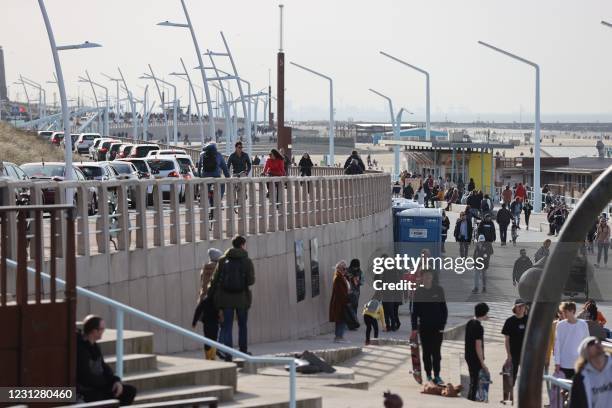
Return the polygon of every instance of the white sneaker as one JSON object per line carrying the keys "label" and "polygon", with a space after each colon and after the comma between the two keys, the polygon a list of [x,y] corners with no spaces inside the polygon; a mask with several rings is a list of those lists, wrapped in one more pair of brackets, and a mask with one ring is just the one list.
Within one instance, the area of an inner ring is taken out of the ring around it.
{"label": "white sneaker", "polygon": [[343,338],[336,338],[335,340],[334,338],[334,343],[349,343],[349,341]]}

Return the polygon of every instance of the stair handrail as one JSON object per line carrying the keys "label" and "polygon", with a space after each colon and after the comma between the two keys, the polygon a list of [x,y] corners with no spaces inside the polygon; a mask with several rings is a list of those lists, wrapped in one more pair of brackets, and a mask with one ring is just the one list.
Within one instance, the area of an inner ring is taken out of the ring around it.
{"label": "stair handrail", "polygon": [[[289,364],[289,408],[296,408],[296,372],[297,362],[295,358],[285,357],[264,357],[252,356],[229,347],[216,341],[212,340],[174,324],[92,291],[76,285],[77,296],[78,294],[111,307],[116,311],[116,363],[115,370],[118,377],[123,378],[123,345],[124,313],[130,314],[153,324],[202,344],[214,347],[223,352],[237,358],[241,358],[248,362],[256,363],[277,364]],[[56,277],[56,283],[59,289],[65,287],[66,281]],[[7,265],[13,268],[17,268],[17,262],[11,259],[7,258]],[[48,274],[41,271],[40,276],[46,280],[50,281],[52,277]],[[28,266],[27,271],[32,274],[36,274],[35,269]]]}

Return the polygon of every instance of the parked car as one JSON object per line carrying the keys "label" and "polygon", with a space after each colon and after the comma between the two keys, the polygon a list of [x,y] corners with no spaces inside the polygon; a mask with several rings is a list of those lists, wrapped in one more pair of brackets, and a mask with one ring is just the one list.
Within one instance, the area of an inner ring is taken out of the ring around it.
{"label": "parked car", "polygon": [[61,143],[64,137],[64,133],[62,132],[53,132],[53,133],[50,139],[51,144],[58,146],[60,146]]}
{"label": "parked car", "polygon": [[131,150],[130,157],[136,157],[140,158],[148,156],[149,152],[160,149],[158,145],[156,144],[138,144]]}
{"label": "parked car", "polygon": [[[24,181],[30,179],[27,175],[20,167],[13,163],[2,161],[0,161],[0,181]],[[30,192],[28,188],[14,188],[14,201],[6,203],[3,202],[3,195],[0,195],[0,205],[26,205],[30,204]]]}
{"label": "parked car", "polygon": [[[118,174],[117,178],[121,180],[128,180],[126,179],[139,180],[139,174],[137,169],[132,163],[121,160],[115,160],[109,163],[110,165]],[[136,202],[136,186],[133,185],[128,187],[128,199],[130,208],[135,208]]]}
{"label": "parked car", "polygon": [[[39,181],[63,181],[65,177],[65,163],[61,162],[39,162],[37,163],[28,163],[21,166],[22,170],[27,174],[30,180]],[[88,215],[94,215],[98,209],[97,196],[97,189],[94,187],[88,187]],[[43,205],[56,204],[55,194],[56,188],[42,188]],[[75,165],[73,165],[75,180],[80,181],[85,181],[86,179],[82,171]],[[77,202],[80,189],[75,189],[74,202]]]}
{"label": "parked car", "polygon": [[[71,134],[71,144],[73,152],[75,149],[76,142],[78,139],[80,135],[81,134]],[[62,148],[65,148],[65,139],[64,137],[60,143],[60,144]]]}
{"label": "parked car", "polygon": [[134,144],[129,143],[125,143],[120,146],[116,159],[117,158],[125,158],[129,157],[131,151],[134,146]]}
{"label": "parked car", "polygon": [[118,175],[114,168],[110,164],[110,162],[84,162],[74,164],[79,168],[80,168],[84,175],[87,180],[94,180],[99,181],[114,180],[118,179]]}
{"label": "parked car", "polygon": [[96,150],[100,147],[101,143],[108,140],[112,140],[112,138],[101,137],[94,139],[94,140],[89,148],[89,158],[93,160],[95,160],[96,156]]}
{"label": "parked car", "polygon": [[181,149],[160,149],[158,150],[154,150],[149,152],[147,156],[148,157],[155,157],[165,155],[186,155],[187,153],[185,150]]}
{"label": "parked car", "polygon": [[77,139],[73,147],[75,151],[79,154],[89,153],[89,148],[93,143],[95,139],[100,138],[100,135],[97,133],[81,133]]}
{"label": "parked car", "polygon": [[[176,158],[169,156],[170,157],[156,158],[149,158],[148,163],[151,169],[151,173],[155,179],[172,178],[181,178],[181,167]],[[169,196],[171,188],[169,184],[162,184],[162,193]],[[180,183],[179,188],[179,197],[184,197],[185,185]]]}
{"label": "parked car", "polygon": [[147,158],[133,158],[129,157],[129,158],[120,159],[120,161],[129,162],[133,164],[137,170],[139,179],[146,179],[153,178],[151,174],[151,169],[148,164]]}
{"label": "parked car", "polygon": [[106,139],[108,140],[103,140],[99,145],[97,150],[95,151],[94,158],[97,161],[107,161],[110,156],[108,153],[112,144],[119,142],[114,139]]}
{"label": "parked car", "polygon": [[55,132],[53,131],[38,131],[38,136],[43,139],[49,141]]}
{"label": "parked car", "polygon": [[181,177],[188,179],[195,177],[196,169],[192,160],[190,156],[186,154],[176,154],[174,156],[180,166],[181,170]]}
{"label": "parked car", "polygon": [[110,145],[107,156],[107,160],[111,161],[116,159],[118,154],[118,153],[121,146],[122,146],[123,142],[119,141],[115,141]]}

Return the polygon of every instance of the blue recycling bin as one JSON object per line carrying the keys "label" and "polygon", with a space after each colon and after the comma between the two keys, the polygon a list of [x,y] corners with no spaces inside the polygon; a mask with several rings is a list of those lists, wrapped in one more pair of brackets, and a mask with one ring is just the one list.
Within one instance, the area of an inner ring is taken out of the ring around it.
{"label": "blue recycling bin", "polygon": [[439,257],[441,253],[442,213],[442,209],[436,208],[410,208],[397,213],[395,216],[397,223],[397,227],[396,252],[400,254],[406,254],[413,257],[419,256],[422,249],[427,248],[433,257]]}
{"label": "blue recycling bin", "polygon": [[392,206],[393,228],[393,239],[397,242],[399,238],[398,230],[398,218],[395,216],[399,213],[407,209],[423,207],[415,201],[404,198],[393,198],[392,201]]}

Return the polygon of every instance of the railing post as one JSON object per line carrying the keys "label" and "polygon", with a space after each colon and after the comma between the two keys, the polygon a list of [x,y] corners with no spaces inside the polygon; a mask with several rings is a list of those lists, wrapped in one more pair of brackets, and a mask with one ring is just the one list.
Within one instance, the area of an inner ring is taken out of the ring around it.
{"label": "railing post", "polygon": [[257,234],[258,218],[258,212],[256,198],[256,184],[253,180],[249,180],[248,185],[247,183],[249,189],[248,193],[249,207],[248,216],[249,234],[255,235]]}
{"label": "railing post", "polygon": [[124,251],[129,250],[130,244],[130,236],[131,232],[129,230],[129,214],[127,198],[128,198],[127,189],[125,183],[122,182],[118,188],[118,203],[117,203],[119,215],[118,220],[118,226],[120,230],[118,233],[118,249]]}
{"label": "railing post", "polygon": [[307,181],[304,181],[301,185],[301,201],[302,213],[301,215],[303,220],[301,225],[305,227],[310,227],[310,202],[308,194],[308,190]]}
{"label": "railing post", "polygon": [[279,182],[280,188],[279,196],[280,204],[280,216],[278,222],[278,229],[281,231],[286,231],[287,221],[287,208],[285,196],[285,190],[284,185],[288,185],[291,179],[291,178],[287,177],[282,179],[286,180],[280,183]]}
{"label": "railing post", "polygon": [[262,181],[259,184],[259,209],[258,213],[259,223],[259,233],[268,233],[267,227],[268,217],[268,204],[266,196],[266,182]]}
{"label": "railing post", "polygon": [[247,193],[248,184],[244,180],[243,178],[238,178],[237,185],[239,186],[238,199],[239,204],[238,211],[238,234],[245,236],[247,232],[247,216],[248,212]]}
{"label": "railing post", "polygon": [[136,247],[144,249],[148,248],[147,235],[147,216],[148,184],[139,183],[136,187],[136,209],[137,213],[136,218]]}
{"label": "railing post", "polygon": [[[54,214],[58,217],[53,218],[53,221],[56,222],[58,227],[56,232],[57,234],[57,257],[64,258],[64,251],[65,245],[64,245],[66,234],[66,227],[62,220],[59,212]],[[62,183],[58,183],[55,192],[55,204],[68,204],[70,205],[74,204],[74,202],[66,203],[66,188]],[[70,188],[71,192],[75,189]]]}
{"label": "railing post", "polygon": [[199,200],[200,214],[199,225],[200,223],[200,240],[208,241],[210,237],[209,229],[211,220],[210,221],[209,214],[210,209],[209,206],[208,190],[209,184],[206,182],[200,182],[198,185],[200,196]]}
{"label": "railing post", "polygon": [[221,198],[221,193],[222,183],[215,179],[214,184],[213,199],[213,207],[214,205],[213,214],[213,239],[221,239],[222,229],[222,222],[223,218]]}
{"label": "railing post", "polygon": [[302,210],[301,187],[299,183],[295,185],[294,194],[294,208],[295,228],[301,228],[303,225]]}
{"label": "railing post", "polygon": [[185,229],[185,241],[190,243],[195,241],[195,224],[194,201],[194,194],[195,196],[194,187],[194,183],[190,182],[185,184],[185,191],[184,195],[185,205],[185,218],[186,222]]}
{"label": "railing post", "polygon": [[122,309],[116,309],[116,365],[115,370],[116,374],[119,378],[123,378],[123,373],[124,339],[124,313]]}
{"label": "railing post", "polygon": [[289,362],[290,375],[289,408],[297,408],[296,401],[296,365],[295,360]]}
{"label": "railing post", "polygon": [[110,226],[109,218],[108,199],[108,190],[106,185],[102,184],[99,189],[98,210],[98,217],[96,221],[96,227],[97,231],[96,235],[96,239],[98,247],[98,252],[108,254],[110,251],[110,234],[109,230]]}
{"label": "railing post", "polygon": [[338,221],[338,198],[337,200],[338,194],[338,187],[337,178],[333,175],[330,181],[330,189],[329,194],[330,192],[330,223],[334,223]]}
{"label": "railing post", "polygon": [[88,186],[79,186],[78,190],[79,190],[77,202],[77,209],[76,213],[78,217],[77,227],[80,237],[77,241],[77,252],[79,255],[88,256],[90,251],[89,234],[88,202]]}
{"label": "railing post", "polygon": [[288,230],[293,230],[295,227],[295,205],[294,188],[297,182],[299,187],[299,183],[294,179],[290,179],[287,183],[287,202],[286,207],[287,223],[286,225]]}
{"label": "railing post", "polygon": [[154,220],[155,224],[154,233],[154,242],[155,246],[160,247],[165,246],[165,223],[163,205],[163,195],[162,186],[158,180],[153,187]]}
{"label": "railing post", "polygon": [[226,203],[225,210],[227,215],[226,226],[226,235],[229,239],[234,236],[236,232],[235,215],[235,201],[236,197],[235,190],[235,180],[231,179],[226,179],[226,194],[225,199]]}
{"label": "railing post", "polygon": [[180,198],[179,198],[181,186],[177,183],[173,181],[170,185],[170,220],[171,224],[170,233],[170,244],[176,245],[181,243],[181,229],[180,202]]}
{"label": "railing post", "polygon": [[328,203],[329,195],[329,180],[325,178],[320,178],[322,190],[321,203],[321,208],[322,224],[328,224],[330,219],[329,212],[329,201]]}
{"label": "railing post", "polygon": [[322,225],[322,218],[321,209],[322,205],[321,201],[322,183],[321,179],[317,177],[313,182],[313,198],[315,205],[315,225]]}
{"label": "railing post", "polygon": [[[277,195],[279,195],[281,191],[277,191],[281,183],[280,182],[278,187],[276,181],[271,181],[270,183],[269,198],[271,218],[271,222],[269,226],[269,231],[274,232],[278,231],[278,210],[277,206],[278,204],[277,199]],[[273,180],[279,179],[275,177]]]}

